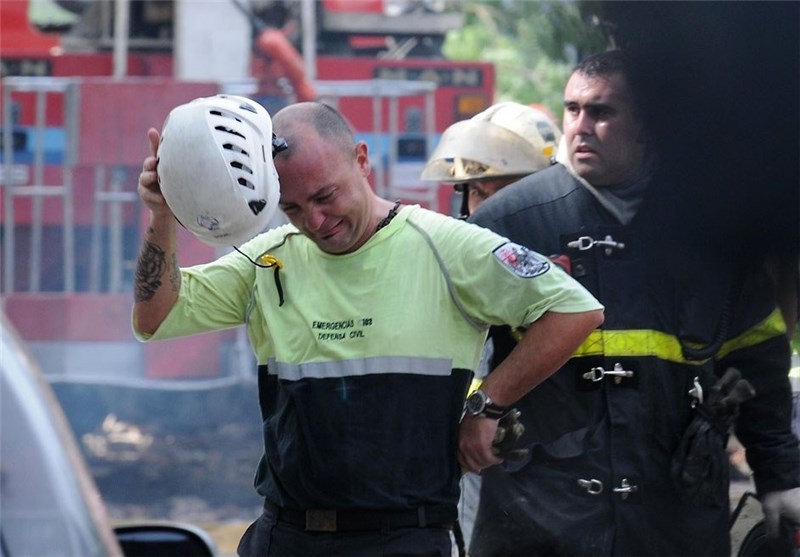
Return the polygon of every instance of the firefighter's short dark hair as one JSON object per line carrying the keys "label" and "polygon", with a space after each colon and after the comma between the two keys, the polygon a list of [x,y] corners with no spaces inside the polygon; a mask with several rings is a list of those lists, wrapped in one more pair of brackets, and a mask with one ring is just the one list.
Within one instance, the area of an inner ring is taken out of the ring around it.
{"label": "firefighter's short dark hair", "polygon": [[573,68],[572,75],[576,73],[591,77],[608,77],[615,74],[621,74],[626,80],[633,107],[636,113],[643,119],[644,113],[641,106],[641,93],[635,79],[638,74],[633,71],[633,62],[630,56],[626,51],[619,49],[614,49],[590,55],[583,59]]}
{"label": "firefighter's short dark hair", "polygon": [[573,69],[573,73],[577,72],[589,76],[606,76],[617,73],[621,73],[627,78],[629,77],[630,65],[629,57],[626,52],[616,49],[606,51],[588,56],[578,63]]}

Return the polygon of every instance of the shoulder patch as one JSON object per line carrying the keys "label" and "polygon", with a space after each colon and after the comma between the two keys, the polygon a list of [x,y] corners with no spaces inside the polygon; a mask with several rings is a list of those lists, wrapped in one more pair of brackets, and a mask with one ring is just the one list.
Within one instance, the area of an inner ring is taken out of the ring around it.
{"label": "shoulder patch", "polygon": [[524,278],[532,278],[540,275],[548,271],[550,264],[547,259],[528,249],[521,245],[509,242],[500,246],[493,251],[494,256],[507,268],[512,272],[517,275]]}

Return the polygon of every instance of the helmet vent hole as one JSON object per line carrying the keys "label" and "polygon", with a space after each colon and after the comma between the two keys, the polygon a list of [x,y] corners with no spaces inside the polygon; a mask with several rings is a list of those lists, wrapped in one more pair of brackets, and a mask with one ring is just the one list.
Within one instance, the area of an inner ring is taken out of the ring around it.
{"label": "helmet vent hole", "polygon": [[258,200],[254,200],[247,203],[254,215],[257,215],[266,207],[267,203],[263,198]]}
{"label": "helmet vent hole", "polygon": [[238,177],[237,181],[240,185],[247,188],[251,190],[255,190],[255,187],[253,183],[242,177]]}
{"label": "helmet vent hole", "polygon": [[255,107],[248,103],[241,103],[239,106],[240,109],[248,111],[254,114],[258,114],[256,109],[255,108]]}
{"label": "helmet vent hole", "polygon": [[226,112],[220,110],[212,109],[208,112],[212,115],[224,118],[234,119],[235,121],[240,123],[243,121],[239,117],[232,113]]}
{"label": "helmet vent hole", "polygon": [[237,131],[225,126],[217,125],[219,126],[215,126],[215,130],[225,133],[237,136],[243,139],[246,139],[244,135],[238,132]]}
{"label": "helmet vent hole", "polygon": [[245,165],[238,161],[231,161],[230,164],[231,167],[238,169],[249,174],[254,174],[253,170],[249,167]]}
{"label": "helmet vent hole", "polygon": [[249,156],[249,153],[241,147],[240,146],[229,143],[225,143],[222,147],[226,150],[233,151],[241,154],[245,156]]}

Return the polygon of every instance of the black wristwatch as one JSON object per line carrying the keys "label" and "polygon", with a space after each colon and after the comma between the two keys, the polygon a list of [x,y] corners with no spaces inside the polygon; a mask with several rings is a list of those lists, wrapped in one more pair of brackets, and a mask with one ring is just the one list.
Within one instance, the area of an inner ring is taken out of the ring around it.
{"label": "black wristwatch", "polygon": [[496,419],[501,418],[509,409],[493,403],[487,394],[479,388],[467,398],[465,406],[467,412],[472,415]]}

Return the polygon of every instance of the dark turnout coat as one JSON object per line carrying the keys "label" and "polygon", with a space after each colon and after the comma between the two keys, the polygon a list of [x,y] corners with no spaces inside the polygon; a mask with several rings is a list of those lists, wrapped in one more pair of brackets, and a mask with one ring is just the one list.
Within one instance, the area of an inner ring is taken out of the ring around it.
{"label": "dark turnout coat", "polygon": [[[759,259],[708,248],[704,239],[676,233],[685,225],[678,214],[665,219],[662,203],[649,193],[633,220],[623,226],[560,164],[504,188],[476,211],[471,220],[539,252],[567,261],[572,274],[605,305],[605,320],[561,370],[517,403],[526,429],[523,440],[530,449],[529,459],[484,470],[480,504],[471,545],[471,555],[729,555],[729,515],[727,461],[722,442],[711,456],[725,465],[704,501],[690,501],[670,476],[671,460],[695,414],[690,393],[697,380],[707,395],[721,373],[733,365],[754,385],[757,396],[741,405],[735,432],[744,445],[759,493],[800,485],[797,441],[790,430],[791,392],[788,380],[789,350],[784,324],[772,298],[772,291]],[[514,343],[508,330],[494,330],[495,366]]]}

